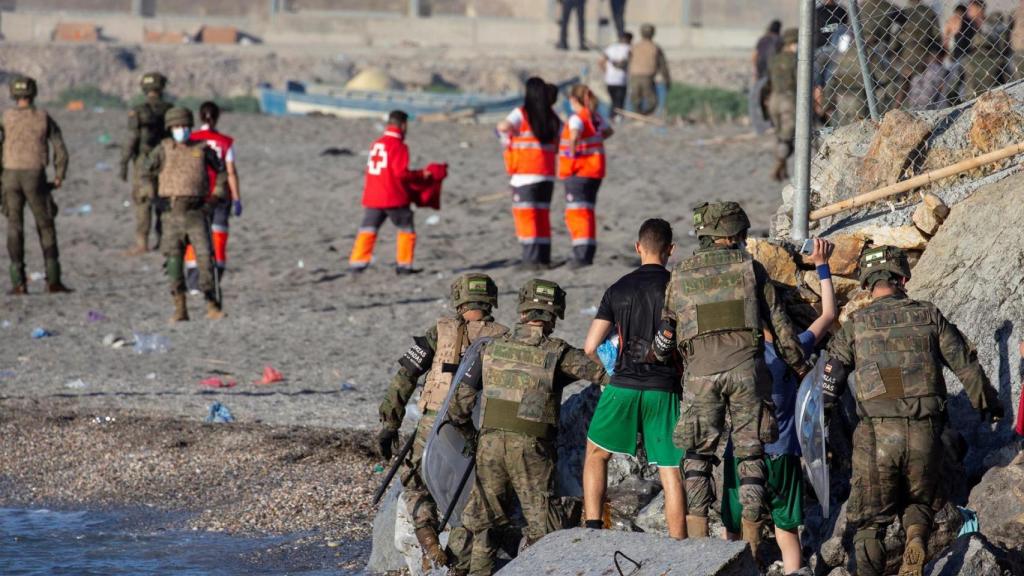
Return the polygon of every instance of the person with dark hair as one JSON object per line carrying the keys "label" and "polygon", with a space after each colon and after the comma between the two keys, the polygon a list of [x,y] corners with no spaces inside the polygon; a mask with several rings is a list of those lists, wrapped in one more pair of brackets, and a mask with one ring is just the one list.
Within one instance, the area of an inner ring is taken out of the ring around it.
{"label": "person with dark hair", "polygon": [[429,170],[409,170],[409,150],[404,141],[408,123],[408,116],[404,111],[396,110],[389,113],[387,126],[382,136],[371,145],[366,166],[363,198],[364,216],[348,260],[352,273],[361,273],[370,265],[379,229],[388,218],[398,229],[396,244],[396,275],[415,274],[413,266],[416,237],[414,226],[414,214],[410,207],[412,200],[408,185],[416,179],[430,180],[433,176]]}
{"label": "person with dark hair", "polygon": [[665,494],[665,515],[670,536],[679,539],[686,537],[685,516],[685,498],[680,468],[683,452],[673,444],[672,435],[680,414],[680,373],[674,358],[660,363],[648,355],[659,325],[670,273],[665,266],[674,249],[672,226],[664,220],[653,217],[642,224],[634,247],[640,258],[641,266],[620,279],[606,291],[586,337],[584,352],[597,361],[597,349],[612,333],[618,337],[618,352],[610,382],[603,392],[589,427],[583,478],[585,521],[588,528],[601,528],[607,481],[607,465],[613,454],[636,455],[638,436],[641,432],[648,461],[657,466]]}
{"label": "person with dark hair", "polygon": [[758,41],[752,56],[752,61],[755,81],[758,81],[768,76],[768,64],[771,58],[780,51],[782,47],[781,28],[781,22],[778,20],[773,20],[770,24],[765,33]]}
{"label": "person with dark hair", "polygon": [[619,35],[619,41],[608,46],[602,54],[599,64],[604,70],[605,83],[612,102],[611,118],[618,118],[618,110],[624,109],[628,82],[628,69],[633,35],[627,31]]}
{"label": "person with dark hair", "polygon": [[552,108],[551,86],[538,77],[527,79],[524,103],[496,125],[504,147],[504,156],[507,172],[511,175],[512,209],[517,238],[522,247],[522,266],[531,269],[542,269],[550,266],[551,252],[550,206],[555,181],[560,120]]}
{"label": "person with dark hair", "polygon": [[940,108],[944,105],[946,95],[947,71],[943,63],[945,56],[945,51],[939,42],[935,41],[926,47],[926,58],[924,70],[911,79],[909,92],[905,104],[908,109],[919,110],[932,110]]}
{"label": "person with dark hair", "polygon": [[[228,196],[222,200],[213,196],[213,182],[211,177],[211,195],[207,197],[211,234],[211,242],[214,261],[214,271],[218,279],[218,284],[223,281],[227,260],[226,251],[229,234],[229,221],[233,211],[235,217],[240,217],[243,209],[239,188],[239,181],[235,163],[235,154],[234,139],[216,130],[220,114],[220,107],[212,101],[206,101],[200,105],[199,114],[202,124],[199,130],[191,133],[190,139],[194,141],[204,141],[218,156],[224,165],[227,175]],[[194,293],[198,292],[198,269],[193,248],[190,244],[185,254],[186,283],[190,291]]]}
{"label": "person with dark hair", "polygon": [[579,43],[578,48],[581,52],[587,50],[587,44],[585,38],[585,12],[586,0],[560,0],[561,6],[561,11],[559,41],[556,47],[559,50],[568,50],[568,40],[567,42],[569,21],[573,12],[575,12],[577,24],[578,37]]}

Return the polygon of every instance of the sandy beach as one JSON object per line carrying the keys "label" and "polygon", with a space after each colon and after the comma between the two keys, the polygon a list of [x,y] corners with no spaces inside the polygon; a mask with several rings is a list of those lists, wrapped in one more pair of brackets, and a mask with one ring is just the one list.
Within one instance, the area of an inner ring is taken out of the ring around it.
{"label": "sandy beach", "polygon": [[[393,227],[384,227],[372,269],[358,278],[346,274],[347,256],[359,222],[364,150],[383,128],[379,123],[325,118],[225,115],[220,128],[235,137],[246,212],[232,223],[228,274],[224,283],[226,320],[211,323],[202,318],[200,298],[190,298],[193,321],[175,326],[166,323],[172,308],[158,253],[128,259],[133,223],[128,186],[115,178],[119,149],[103,142],[122,138],[124,111],[55,113],[72,153],[68,181],[55,197],[63,212],[57,222],[65,281],[76,293],[60,297],[42,295],[44,282],[32,280],[28,298],[0,298],[0,504],[83,506],[129,504],[193,511],[189,524],[200,529],[268,533],[310,532],[312,541],[336,562],[351,568],[365,564],[372,511],[368,499],[379,478],[367,438],[376,425],[376,407],[404,349],[446,309],[449,283],[461,271],[486,270],[502,290],[497,318],[513,323],[515,292],[529,276],[515,268],[520,250],[514,239],[507,180],[491,125],[412,124],[408,140],[414,165],[443,160],[451,165],[441,211],[417,213],[417,276],[395,278]],[[595,266],[575,272],[564,266],[543,274],[568,290],[568,309],[555,334],[579,346],[604,289],[638,262],[631,245],[644,218],[660,215],[674,224],[678,241],[677,257],[694,249],[694,238],[688,236],[691,205],[708,198],[742,201],[760,235],[779,202],[778,186],[769,180],[772,137],[749,138],[742,127],[623,125],[608,144],[609,174],[602,188],[597,207],[599,246]],[[163,335],[170,350],[144,354],[104,345],[104,337],[113,334],[131,341],[134,333]],[[565,259],[570,253],[559,186],[552,210],[555,259]],[[226,404],[237,421],[231,424],[202,424],[210,403]],[[27,240],[28,272],[42,272],[42,261],[34,233]],[[212,376],[238,382],[233,388],[211,392],[197,383]],[[285,381],[265,386],[255,384],[268,364],[283,373]],[[50,338],[32,339],[29,335],[38,326],[54,333]],[[321,155],[331,147],[351,151],[351,155]]]}

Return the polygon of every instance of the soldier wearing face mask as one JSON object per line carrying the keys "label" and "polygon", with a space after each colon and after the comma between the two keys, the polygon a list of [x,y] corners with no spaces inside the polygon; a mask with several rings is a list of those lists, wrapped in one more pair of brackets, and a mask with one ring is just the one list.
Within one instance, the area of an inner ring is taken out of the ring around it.
{"label": "soldier wearing face mask", "polygon": [[175,309],[171,322],[188,321],[183,261],[186,245],[190,242],[194,248],[199,272],[199,287],[207,300],[207,319],[221,319],[224,314],[214,288],[209,222],[205,213],[207,205],[206,198],[210,191],[208,167],[215,176],[213,196],[221,200],[226,197],[226,172],[223,164],[214,150],[204,141],[189,140],[194,122],[192,113],[188,108],[174,107],[165,114],[164,124],[172,137],[164,139],[148,156],[145,165],[147,175],[158,180],[158,197],[166,200],[169,206],[166,221],[165,239],[162,245],[166,271],[170,280]]}

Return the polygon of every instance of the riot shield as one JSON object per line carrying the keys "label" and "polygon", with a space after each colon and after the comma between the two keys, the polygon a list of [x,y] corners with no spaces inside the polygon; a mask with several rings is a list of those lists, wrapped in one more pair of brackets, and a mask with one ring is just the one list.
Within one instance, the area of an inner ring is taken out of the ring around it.
{"label": "riot shield", "polygon": [[[453,383],[431,429],[425,446],[421,464],[422,477],[436,504],[439,513],[444,514],[455,499],[455,505],[447,523],[453,527],[461,526],[461,513],[464,508],[475,479],[475,472],[470,471],[474,464],[474,459],[463,454],[465,442],[463,437],[446,418],[447,411],[454,398],[458,383],[472,364],[479,361],[481,348],[491,338],[481,338],[472,344],[464,354],[452,381]],[[480,408],[479,401],[474,410],[474,423],[479,429]]]}
{"label": "riot shield", "polygon": [[829,518],[829,473],[826,452],[826,441],[827,435],[825,426],[822,381],[826,361],[823,354],[818,360],[813,370],[805,376],[798,390],[796,407],[798,439],[802,454],[802,464],[820,503],[824,517]]}

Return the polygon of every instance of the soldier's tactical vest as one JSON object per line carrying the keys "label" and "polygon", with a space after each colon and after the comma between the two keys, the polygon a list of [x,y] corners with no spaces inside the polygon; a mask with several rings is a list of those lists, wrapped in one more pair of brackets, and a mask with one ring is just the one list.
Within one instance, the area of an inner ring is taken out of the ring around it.
{"label": "soldier's tactical vest", "polygon": [[797,76],[796,72],[797,64],[796,54],[783,52],[775,55],[769,60],[769,75],[773,94],[796,94],[797,90]]}
{"label": "soldier's tactical vest", "polygon": [[139,157],[142,158],[161,143],[169,134],[165,126],[165,114],[171,108],[172,103],[161,101],[149,101],[138,106],[134,110],[137,118],[139,134]]}
{"label": "soldier's tactical vest", "polygon": [[743,250],[735,249],[700,251],[681,263],[674,272],[678,275],[670,285],[672,290],[671,298],[677,323],[676,332],[677,343],[682,351],[687,342],[695,338],[718,332],[737,331],[749,331],[755,342],[759,341],[762,330],[756,292],[756,280],[752,257]]}
{"label": "soldier's tactical vest", "polygon": [[563,344],[559,340],[543,338],[539,345],[531,345],[506,338],[487,344],[482,357],[484,386],[482,396],[482,429],[497,429],[519,433],[538,438],[552,437],[556,431],[561,394],[554,388],[556,371]]}
{"label": "soldier's tactical vest", "polygon": [[[896,306],[867,307],[853,316],[856,363],[854,394],[865,416],[873,416],[872,405],[878,407],[880,402],[933,396],[946,397],[946,389],[938,356],[938,327],[936,310],[929,304],[907,300]],[[889,415],[891,410],[876,411],[880,415]]]}
{"label": "soldier's tactical vest", "polygon": [[168,139],[163,142],[164,156],[163,164],[159,177],[158,196],[170,198],[179,197],[198,197],[208,195],[209,182],[206,167],[206,144],[202,142],[190,142],[183,144],[177,144]]}
{"label": "soldier's tactical vest", "polygon": [[3,165],[4,169],[21,170],[40,170],[44,169],[48,161],[47,130],[48,126],[48,116],[45,111],[32,108],[23,109],[8,109],[3,114],[3,126],[5,135],[3,143]]}
{"label": "soldier's tactical vest", "polygon": [[427,375],[418,404],[421,412],[436,411],[441,408],[449,392],[453,378],[463,355],[468,347],[481,337],[500,337],[508,332],[508,328],[495,322],[478,321],[464,322],[456,318],[442,318],[437,321],[437,342],[431,368]]}

